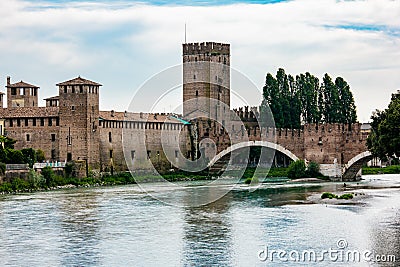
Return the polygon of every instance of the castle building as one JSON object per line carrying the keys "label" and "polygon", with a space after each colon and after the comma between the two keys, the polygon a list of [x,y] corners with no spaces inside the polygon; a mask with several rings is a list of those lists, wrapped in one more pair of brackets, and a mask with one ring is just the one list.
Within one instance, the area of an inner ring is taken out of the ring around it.
{"label": "castle building", "polygon": [[[58,96],[46,98],[46,107],[38,107],[38,87],[22,81],[12,84],[9,77],[7,77],[7,107],[3,106],[3,94],[0,94],[1,107],[0,112],[0,124],[6,135],[11,138],[16,140],[15,149],[29,148],[40,149],[44,151],[47,161],[86,161],[92,169],[106,170],[112,168],[116,170],[126,170],[127,166],[125,160],[122,142],[123,129],[127,130],[125,135],[144,139],[143,141],[149,144],[145,152],[141,151],[138,140],[133,140],[129,153],[130,161],[135,161],[138,169],[150,169],[150,161],[163,163],[165,159],[161,142],[161,130],[165,128],[171,136],[179,136],[179,132],[184,128],[184,124],[179,120],[166,114],[153,114],[104,111],[99,111],[99,97],[101,84],[79,77],[58,84]],[[140,136],[141,129],[146,129],[146,136]],[[184,138],[182,148],[186,145]],[[178,145],[172,149],[179,149]]]}
{"label": "castle building", "polygon": [[108,111],[100,111],[99,100],[101,84],[79,77],[58,84],[58,95],[45,99],[46,106],[38,107],[38,97],[39,87],[22,81],[13,84],[7,76],[7,107],[4,107],[4,93],[0,93],[0,132],[17,141],[15,149],[30,148],[43,150],[48,161],[84,161],[93,169],[106,171],[110,169],[119,170],[152,170],[154,166],[158,170],[167,170],[173,167],[175,162],[183,162],[187,158],[195,159],[202,153],[210,160],[217,154],[237,143],[266,141],[281,157],[284,166],[290,163],[282,157],[300,158],[326,165],[331,169],[334,162],[344,164],[366,149],[365,145],[368,132],[363,131],[360,124],[347,125],[333,124],[316,125],[308,124],[299,129],[277,129],[270,125],[260,125],[257,121],[260,111],[256,108],[243,107],[232,111],[230,107],[230,45],[212,42],[183,44],[183,112],[182,117],[170,114],[157,114]]}

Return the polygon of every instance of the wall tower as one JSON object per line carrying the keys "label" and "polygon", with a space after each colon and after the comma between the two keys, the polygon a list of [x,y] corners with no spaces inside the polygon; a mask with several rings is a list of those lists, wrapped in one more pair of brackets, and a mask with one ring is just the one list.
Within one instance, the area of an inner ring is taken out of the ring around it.
{"label": "wall tower", "polygon": [[[229,113],[230,101],[230,45],[221,43],[208,42],[202,43],[187,43],[183,44],[183,116],[187,118],[193,116],[193,113],[199,112],[200,117],[203,113],[206,117],[218,120],[225,114]],[[216,99],[226,105],[217,105],[215,101],[211,103],[206,99]],[[198,99],[205,98],[205,103]]]}
{"label": "wall tower", "polygon": [[38,91],[39,87],[22,81],[12,84],[11,85],[10,77],[7,77],[7,86],[6,84],[7,92],[7,108],[20,107],[38,107]]}
{"label": "wall tower", "polygon": [[72,160],[83,160],[88,162],[88,164],[93,166],[99,163],[99,139],[100,137],[98,129],[99,107],[99,89],[101,84],[79,77],[68,81],[57,84],[59,88],[59,106],[60,128],[60,159],[69,161]]}

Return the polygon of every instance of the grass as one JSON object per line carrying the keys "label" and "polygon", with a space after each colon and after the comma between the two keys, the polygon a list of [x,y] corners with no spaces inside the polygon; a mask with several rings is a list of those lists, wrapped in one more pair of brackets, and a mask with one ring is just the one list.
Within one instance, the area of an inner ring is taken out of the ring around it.
{"label": "grass", "polygon": [[362,173],[363,175],[367,175],[386,174],[400,174],[400,165],[390,165],[392,166],[382,167],[384,168],[376,167],[363,167],[362,169]]}

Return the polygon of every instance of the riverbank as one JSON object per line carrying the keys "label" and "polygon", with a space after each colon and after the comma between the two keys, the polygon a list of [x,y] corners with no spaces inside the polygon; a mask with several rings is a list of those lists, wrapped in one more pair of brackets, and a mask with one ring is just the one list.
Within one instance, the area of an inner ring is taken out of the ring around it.
{"label": "riverbank", "polygon": [[[209,176],[208,172],[192,173],[179,171],[167,173],[162,175],[150,174],[141,174],[133,177],[130,172],[121,172],[113,175],[107,174],[81,178],[60,176],[50,172],[45,176],[37,174],[32,171],[27,179],[16,178],[9,182],[4,182],[0,184],[0,193],[18,193],[63,189],[87,187],[112,186],[156,182],[161,182],[166,180],[170,182],[187,181],[204,181],[216,179],[216,177]],[[304,182],[301,180],[290,180],[287,176],[288,168],[258,168],[256,176],[255,173],[256,167],[248,167],[245,171],[239,170],[226,171],[223,176],[234,178],[242,175],[238,183],[244,183],[255,176],[259,181],[268,182]],[[321,182],[322,180],[316,178],[312,178],[312,182]]]}
{"label": "riverbank", "polygon": [[369,175],[388,174],[400,174],[400,165],[390,165],[392,166],[382,167],[384,168],[376,167],[363,167],[362,170],[362,174],[365,175]]}

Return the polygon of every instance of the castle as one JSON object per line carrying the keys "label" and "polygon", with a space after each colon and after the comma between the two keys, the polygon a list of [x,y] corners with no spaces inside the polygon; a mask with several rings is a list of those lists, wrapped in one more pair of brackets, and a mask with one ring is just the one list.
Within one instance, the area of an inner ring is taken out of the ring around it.
{"label": "castle", "polygon": [[[151,169],[151,165],[165,169],[172,168],[172,161],[181,161],[188,158],[195,159],[202,150],[209,158],[230,146],[233,142],[265,140],[275,143],[291,152],[299,158],[324,164],[331,164],[336,161],[343,165],[361,152],[366,150],[365,143],[368,133],[363,131],[360,124],[348,125],[333,124],[327,125],[305,125],[302,130],[280,129],[259,126],[256,119],[259,115],[258,108],[246,108],[232,111],[230,107],[230,45],[212,42],[183,44],[183,116],[162,113],[158,114],[106,111],[100,111],[99,100],[101,84],[79,77],[57,84],[59,95],[45,99],[46,107],[38,107],[39,87],[22,81],[13,84],[7,76],[7,108],[3,104],[4,93],[0,93],[0,123],[8,136],[16,140],[15,149],[30,148],[43,150],[48,161],[85,161],[92,169],[105,170],[126,170],[128,166],[138,170]],[[165,146],[162,140],[167,140],[168,152],[172,155],[166,155]],[[228,137],[227,132],[235,133]],[[128,148],[123,146],[129,142]],[[145,143],[145,149],[140,145]]]}
{"label": "castle", "polygon": [[139,149],[131,151],[131,158],[148,158],[160,157],[162,149],[160,142],[160,131],[163,126],[171,135],[177,136],[184,126],[182,122],[165,114],[153,114],[104,111],[99,111],[99,97],[101,84],[79,77],[58,84],[58,96],[47,98],[45,107],[38,107],[38,97],[39,87],[22,81],[12,84],[9,76],[7,82],[7,108],[3,107],[3,94],[0,95],[0,118],[3,122],[5,132],[7,136],[16,140],[15,149],[29,148],[40,149],[44,151],[47,160],[64,162],[74,160],[86,161],[92,169],[105,170],[111,166],[117,170],[122,170],[126,168],[122,145],[122,128],[129,128],[133,135],[141,129],[147,129],[148,150],[146,155],[141,154]]}

